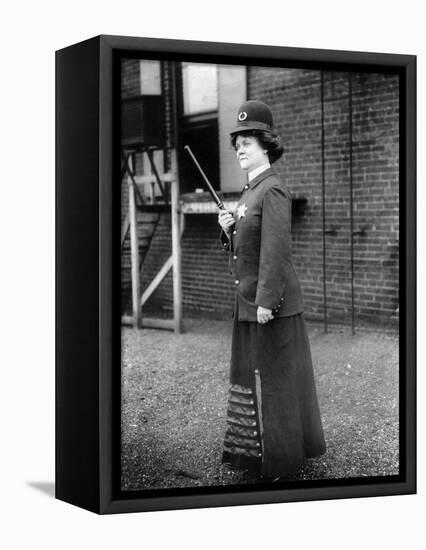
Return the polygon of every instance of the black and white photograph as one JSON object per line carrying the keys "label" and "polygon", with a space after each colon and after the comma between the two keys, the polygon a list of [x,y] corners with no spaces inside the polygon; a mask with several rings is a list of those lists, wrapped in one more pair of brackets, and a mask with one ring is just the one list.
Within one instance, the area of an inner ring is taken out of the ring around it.
{"label": "black and white photograph", "polygon": [[210,63],[122,54],[120,61],[120,143],[115,152],[120,169],[120,304],[121,308],[120,421],[120,488],[123,493],[173,489],[310,487],[316,482],[397,480],[400,473],[400,199],[401,75],[388,69],[341,69]]}
{"label": "black and white photograph", "polygon": [[425,175],[425,37],[421,3],[312,1],[259,3],[123,0],[119,3],[76,0],[72,2],[24,1],[5,5],[2,14],[2,261],[2,510],[1,547],[9,550],[146,549],[295,548],[302,550],[416,549],[422,546],[425,500],[425,348],[425,287],[422,280],[426,256]]}

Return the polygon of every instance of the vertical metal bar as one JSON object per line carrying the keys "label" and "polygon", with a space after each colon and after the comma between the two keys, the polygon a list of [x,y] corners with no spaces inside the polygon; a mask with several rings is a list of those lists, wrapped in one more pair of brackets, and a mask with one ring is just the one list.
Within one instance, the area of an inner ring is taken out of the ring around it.
{"label": "vertical metal bar", "polygon": [[350,196],[350,254],[351,276],[351,312],[352,334],[355,334],[355,312],[354,289],[354,238],[353,231],[354,233],[353,220],[353,143],[353,132],[352,121],[353,117],[352,94],[352,72],[349,72],[349,77],[348,81],[349,87],[348,93],[349,97],[349,170]]}
{"label": "vertical metal bar", "polygon": [[324,71],[320,71],[321,83],[321,88],[320,86],[321,94],[321,158],[322,180],[322,244],[323,266],[323,292],[324,314],[324,331],[326,334],[328,330],[327,319],[327,303],[326,268],[326,225],[325,202],[325,137],[324,104]]}

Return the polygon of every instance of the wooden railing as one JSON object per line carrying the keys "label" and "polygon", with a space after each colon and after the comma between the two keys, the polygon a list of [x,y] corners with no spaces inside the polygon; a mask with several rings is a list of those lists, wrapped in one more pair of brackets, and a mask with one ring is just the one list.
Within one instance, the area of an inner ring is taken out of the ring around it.
{"label": "wooden railing", "polygon": [[[142,295],[140,287],[141,275],[141,264],[139,255],[138,218],[137,214],[140,209],[147,210],[149,202],[141,203],[137,201],[137,184],[134,177],[127,176],[129,206],[127,215],[123,223],[121,233],[121,241],[123,246],[128,232],[130,232],[131,279],[132,311],[131,315],[122,315],[122,324],[135,326],[139,328],[143,327],[171,329],[178,333],[182,330],[181,254],[181,238],[184,228],[184,215],[180,207],[179,196],[179,187],[177,179],[173,174],[156,175],[143,177],[137,179],[142,183],[157,183],[157,176],[161,178],[164,190],[170,189],[171,202],[170,206],[172,227],[172,254],[168,259],[148,286]],[[173,269],[173,319],[158,319],[143,317],[142,312],[142,307],[152,294],[170,270]]]}

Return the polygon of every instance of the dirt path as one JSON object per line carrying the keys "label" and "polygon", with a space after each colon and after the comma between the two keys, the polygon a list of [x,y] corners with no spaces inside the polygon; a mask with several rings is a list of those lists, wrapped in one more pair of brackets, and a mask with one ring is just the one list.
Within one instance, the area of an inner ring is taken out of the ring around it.
{"label": "dirt path", "polygon": [[[228,371],[231,337],[231,321],[185,320],[186,333],[178,336],[166,331],[123,329],[122,410],[122,489],[127,490],[224,485],[254,481],[242,478],[240,473],[230,471],[220,463],[228,387]],[[311,345],[318,392],[328,450],[324,456],[311,460],[293,479],[319,479],[398,474],[398,340],[395,335],[371,331],[361,331],[353,337],[347,327],[331,328],[332,332],[325,336],[320,325],[309,324]]]}

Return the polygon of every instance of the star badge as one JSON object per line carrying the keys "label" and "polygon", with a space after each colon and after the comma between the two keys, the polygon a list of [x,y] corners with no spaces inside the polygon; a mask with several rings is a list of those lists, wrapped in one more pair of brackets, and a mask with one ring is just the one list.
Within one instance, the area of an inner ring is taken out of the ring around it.
{"label": "star badge", "polygon": [[241,205],[237,208],[238,219],[239,218],[240,219],[243,217],[245,217],[245,212],[246,212],[248,208],[245,203]]}

